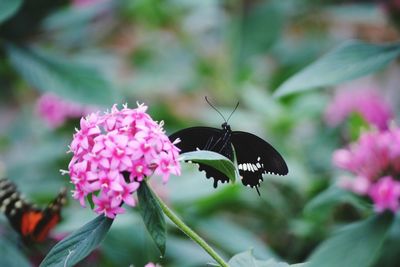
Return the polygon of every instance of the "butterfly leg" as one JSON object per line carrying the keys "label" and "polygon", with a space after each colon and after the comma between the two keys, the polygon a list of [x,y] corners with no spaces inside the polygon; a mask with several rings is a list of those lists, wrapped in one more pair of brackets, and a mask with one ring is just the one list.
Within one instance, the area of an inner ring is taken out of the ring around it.
{"label": "butterfly leg", "polygon": [[222,153],[226,147],[230,142],[230,140],[229,139],[225,139],[225,141],[219,151],[219,153]]}
{"label": "butterfly leg", "polygon": [[258,188],[260,186],[256,185],[255,186],[256,190],[259,196],[261,196],[260,193],[260,192]]}
{"label": "butterfly leg", "polygon": [[222,139],[221,137],[219,138],[214,142],[212,146],[207,149],[208,150],[213,151],[217,151],[215,149],[217,145]]}
{"label": "butterfly leg", "polygon": [[[223,143],[220,149],[219,148],[219,153],[223,154],[224,155],[226,154],[222,152],[226,149],[226,148],[231,142],[231,134],[230,132],[226,132],[222,138],[223,142]],[[230,158],[229,155],[228,158]]]}
{"label": "butterfly leg", "polygon": [[210,147],[212,143],[214,137],[212,136],[207,142],[204,148],[204,150],[210,150]]}

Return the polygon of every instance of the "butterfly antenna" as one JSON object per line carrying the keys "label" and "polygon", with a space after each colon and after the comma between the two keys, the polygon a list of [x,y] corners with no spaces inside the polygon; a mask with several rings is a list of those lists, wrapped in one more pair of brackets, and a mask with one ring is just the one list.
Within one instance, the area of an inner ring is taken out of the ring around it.
{"label": "butterfly antenna", "polygon": [[214,107],[208,99],[206,95],[205,98],[205,99],[208,104],[215,110],[216,110],[219,115],[220,113],[220,115],[224,120],[226,123],[227,121],[221,112],[215,107]]}
{"label": "butterfly antenna", "polygon": [[234,109],[229,116],[227,120],[227,122],[228,122],[230,118],[236,110],[237,109],[239,105],[239,101],[238,101]]}

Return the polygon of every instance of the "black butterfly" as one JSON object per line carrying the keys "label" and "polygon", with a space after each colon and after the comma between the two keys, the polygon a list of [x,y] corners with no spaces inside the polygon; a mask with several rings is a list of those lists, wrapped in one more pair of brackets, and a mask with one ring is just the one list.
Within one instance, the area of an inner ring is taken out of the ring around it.
{"label": "black butterfly", "polygon": [[53,201],[48,204],[46,208],[40,209],[33,204],[28,202],[22,197],[15,184],[7,179],[3,178],[0,181],[0,210],[5,214],[11,225],[20,235],[23,241],[28,244],[32,242],[41,242],[45,240],[49,233],[57,224],[61,218],[61,209],[66,201],[66,189],[63,189]]}
{"label": "black butterfly", "polygon": [[[257,136],[248,132],[236,131],[232,131],[224,117],[225,122],[222,125],[222,129],[207,127],[193,127],[184,129],[174,133],[169,136],[170,141],[175,141],[178,137],[181,141],[175,145],[181,150],[181,153],[199,150],[207,150],[219,153],[232,160],[234,159],[232,144],[235,150],[239,172],[243,185],[253,187],[259,192],[258,187],[263,179],[262,174],[267,173],[281,175],[286,175],[288,172],[288,168],[283,158],[269,143]],[[199,171],[205,170],[207,178],[214,177],[214,187],[216,188],[219,180],[223,183],[228,182],[229,178],[226,175],[214,168],[203,164],[199,164]],[[215,110],[215,107],[206,99],[206,100]],[[234,111],[237,109],[237,104]],[[217,111],[223,117],[221,113]]]}

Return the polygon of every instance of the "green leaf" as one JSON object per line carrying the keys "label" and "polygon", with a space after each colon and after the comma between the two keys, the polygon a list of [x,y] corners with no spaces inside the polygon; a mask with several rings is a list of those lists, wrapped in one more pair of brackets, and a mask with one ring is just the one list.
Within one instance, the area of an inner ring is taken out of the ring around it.
{"label": "green leaf", "polygon": [[238,173],[235,166],[233,162],[224,156],[218,153],[210,151],[204,150],[198,150],[200,151],[187,152],[181,154],[182,160],[187,161],[204,164],[212,167],[218,170],[226,175],[231,181],[231,182],[235,182],[236,178],[238,177]]}
{"label": "green leaf", "polygon": [[28,260],[21,252],[20,248],[17,249],[17,247],[6,239],[3,235],[0,239],[0,249],[1,253],[0,262],[0,266],[15,267],[30,267],[31,265]]}
{"label": "green leaf", "polygon": [[351,141],[357,141],[360,136],[365,130],[369,128],[369,124],[368,123],[360,113],[356,112],[352,112],[348,118],[347,122],[348,128],[348,134],[350,138]]}
{"label": "green leaf", "polygon": [[314,215],[316,214],[325,218],[329,212],[331,212],[334,207],[342,203],[348,203],[361,210],[368,210],[367,204],[351,192],[342,189],[336,186],[332,186],[319,194],[315,197],[305,206],[304,211],[306,215]]}
{"label": "green leaf", "polygon": [[256,263],[256,259],[253,256],[251,252],[252,251],[246,251],[235,255],[230,259],[228,263],[230,267],[257,267]]}
{"label": "green leaf", "polygon": [[84,103],[101,104],[111,104],[114,97],[108,83],[96,70],[85,65],[75,63],[67,59],[63,56],[51,54],[39,49],[27,48],[18,47],[9,43],[6,47],[7,54],[13,66],[26,81],[32,86],[39,90],[53,92],[61,97]]}
{"label": "green leaf", "polygon": [[45,267],[49,266],[56,267],[64,267],[73,266],[84,258],[99,245],[112,225],[113,220],[102,215],[100,215],[85,225],[62,240],[53,247],[40,265],[40,267]]}
{"label": "green leaf", "polygon": [[142,182],[139,188],[137,193],[139,202],[139,209],[145,225],[152,238],[163,256],[165,254],[166,244],[166,224],[163,212],[157,200],[151,191],[146,182]]}
{"label": "green leaf", "polygon": [[23,2],[23,0],[0,0],[0,24],[8,19],[14,15],[18,10],[22,4]]}
{"label": "green leaf", "polygon": [[379,251],[385,239],[393,220],[393,215],[390,213],[382,213],[384,214],[375,215],[366,220],[352,224],[346,227],[321,244],[314,252],[311,256],[309,261],[306,267],[318,267],[322,266],[327,267],[335,267],[339,266],[344,267],[365,266],[363,267],[371,266],[377,258]]}
{"label": "green leaf", "polygon": [[283,18],[282,9],[279,5],[279,2],[273,1],[266,2],[263,2],[254,6],[244,18],[241,31],[242,36],[241,37],[241,56],[246,59],[249,56],[267,51],[279,37],[283,27]]}
{"label": "green leaf", "polygon": [[379,70],[398,57],[400,53],[400,43],[382,45],[365,43],[360,41],[350,41],[340,46],[324,56],[284,82],[277,90],[273,96],[280,97],[294,93],[312,89],[316,87],[331,86],[369,74]]}
{"label": "green leaf", "polygon": [[290,265],[286,263],[282,262],[277,262],[273,259],[268,260],[264,261],[255,259],[252,253],[252,251],[246,251],[235,255],[230,259],[228,263],[230,267],[289,267]]}

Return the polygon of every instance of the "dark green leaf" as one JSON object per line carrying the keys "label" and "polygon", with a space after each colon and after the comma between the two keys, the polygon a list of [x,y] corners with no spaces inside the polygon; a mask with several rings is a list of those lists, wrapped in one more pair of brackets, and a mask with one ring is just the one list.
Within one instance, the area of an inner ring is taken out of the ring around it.
{"label": "dark green leaf", "polygon": [[351,224],[335,234],[319,246],[311,256],[307,267],[318,267],[322,266],[327,267],[335,267],[339,266],[343,267],[366,266],[364,267],[371,266],[377,258],[380,249],[385,239],[393,220],[393,215],[390,213],[385,213],[383,214],[375,215],[367,220]]}
{"label": "dark green leaf", "polygon": [[400,242],[400,214],[398,213],[397,213],[393,223],[390,230],[389,229],[388,235],[382,247],[381,252],[382,250],[381,257],[374,265],[377,266],[393,266],[393,263],[400,262],[400,246],[398,245]]}
{"label": "dark green leaf", "polygon": [[181,154],[183,160],[187,161],[191,161],[197,163],[201,163],[212,167],[218,170],[223,173],[233,182],[235,182],[237,175],[237,171],[233,162],[224,156],[218,153],[204,150],[188,152]]}
{"label": "dark green leaf", "polygon": [[317,214],[320,216],[324,217],[337,205],[344,203],[348,203],[361,210],[367,210],[367,204],[351,192],[341,189],[336,186],[332,186],[319,194],[315,197],[308,203],[304,209],[304,212],[308,215],[313,215]]}
{"label": "dark green leaf", "polygon": [[64,267],[73,266],[84,258],[99,245],[112,225],[113,220],[102,215],[100,215],[85,225],[62,240],[53,247],[40,265],[42,267],[50,266],[55,267]]}
{"label": "dark green leaf", "polygon": [[150,234],[163,256],[165,254],[166,244],[166,224],[165,220],[164,215],[158,202],[151,191],[146,182],[142,182],[138,190],[138,196],[140,212],[142,216],[145,225]]}
{"label": "dark green leaf", "polygon": [[377,71],[385,66],[399,56],[400,52],[400,46],[398,43],[394,44],[385,44],[383,45],[364,43],[360,41],[352,41],[344,44],[335,49],[287,80],[279,87],[275,93],[275,97],[280,97],[294,93],[319,87],[335,85],[345,81],[351,80]]}
{"label": "dark green leaf", "polygon": [[8,19],[16,13],[22,4],[23,2],[23,0],[0,0],[0,24]]}
{"label": "dark green leaf", "polygon": [[34,87],[39,90],[53,92],[62,97],[70,99],[79,102],[97,104],[110,104],[113,100],[113,94],[107,82],[96,70],[85,65],[75,63],[62,56],[50,54],[43,50],[18,47],[9,43],[6,47],[7,53],[12,64],[22,77]]}
{"label": "dark green leaf", "polygon": [[15,267],[30,267],[31,265],[24,255],[22,254],[20,249],[15,246],[10,242],[8,242],[6,238],[2,236],[0,239],[0,249],[1,253],[0,262],[0,266]]}

